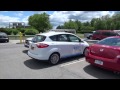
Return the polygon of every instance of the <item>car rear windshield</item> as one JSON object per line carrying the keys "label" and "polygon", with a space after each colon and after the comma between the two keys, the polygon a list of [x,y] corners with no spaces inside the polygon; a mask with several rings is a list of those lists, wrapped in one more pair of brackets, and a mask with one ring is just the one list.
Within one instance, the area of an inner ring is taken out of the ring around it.
{"label": "car rear windshield", "polygon": [[36,43],[37,42],[41,42],[45,40],[46,38],[46,36],[41,35],[37,35],[32,39],[33,40],[31,41]]}
{"label": "car rear windshield", "polygon": [[103,45],[116,46],[120,46],[120,38],[116,38],[110,37],[112,38],[106,38],[98,42],[97,44]]}

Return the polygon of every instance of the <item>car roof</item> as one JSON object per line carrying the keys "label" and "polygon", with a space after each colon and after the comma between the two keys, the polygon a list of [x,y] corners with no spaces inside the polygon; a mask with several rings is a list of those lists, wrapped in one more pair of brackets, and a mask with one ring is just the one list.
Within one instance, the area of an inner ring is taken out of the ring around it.
{"label": "car roof", "polygon": [[96,31],[103,32],[115,32],[112,30],[98,30]]}
{"label": "car roof", "polygon": [[35,35],[39,35],[50,36],[61,34],[70,34],[75,35],[75,34],[64,32],[59,32],[49,31],[51,32],[47,32],[38,34]]}

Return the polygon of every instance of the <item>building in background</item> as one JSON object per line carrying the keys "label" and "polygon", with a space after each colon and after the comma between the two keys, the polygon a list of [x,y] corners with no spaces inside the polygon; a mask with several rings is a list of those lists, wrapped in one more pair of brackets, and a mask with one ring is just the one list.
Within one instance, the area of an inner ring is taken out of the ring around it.
{"label": "building in background", "polygon": [[9,28],[25,28],[25,22],[9,22]]}

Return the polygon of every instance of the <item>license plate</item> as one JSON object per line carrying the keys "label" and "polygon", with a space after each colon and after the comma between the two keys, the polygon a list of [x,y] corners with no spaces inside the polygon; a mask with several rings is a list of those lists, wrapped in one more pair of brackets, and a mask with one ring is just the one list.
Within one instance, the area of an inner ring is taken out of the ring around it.
{"label": "license plate", "polygon": [[94,64],[95,63],[96,64],[103,65],[103,61],[99,60],[95,60]]}

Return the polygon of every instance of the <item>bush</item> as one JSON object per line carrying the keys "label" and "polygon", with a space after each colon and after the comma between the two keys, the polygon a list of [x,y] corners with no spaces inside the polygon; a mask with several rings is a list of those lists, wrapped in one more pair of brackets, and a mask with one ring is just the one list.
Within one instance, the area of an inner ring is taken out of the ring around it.
{"label": "bush", "polygon": [[0,32],[5,32],[5,28],[0,28]]}
{"label": "bush", "polygon": [[18,28],[17,30],[22,33],[25,33],[26,29],[24,28]]}
{"label": "bush", "polygon": [[39,33],[39,31],[35,29],[26,29],[25,32],[26,35],[34,35]]}
{"label": "bush", "polygon": [[8,35],[11,35],[12,31],[12,29],[10,28],[0,28],[1,33],[2,32],[4,32]]}
{"label": "bush", "polygon": [[14,35],[18,34],[19,31],[17,29],[13,29],[12,32]]}

